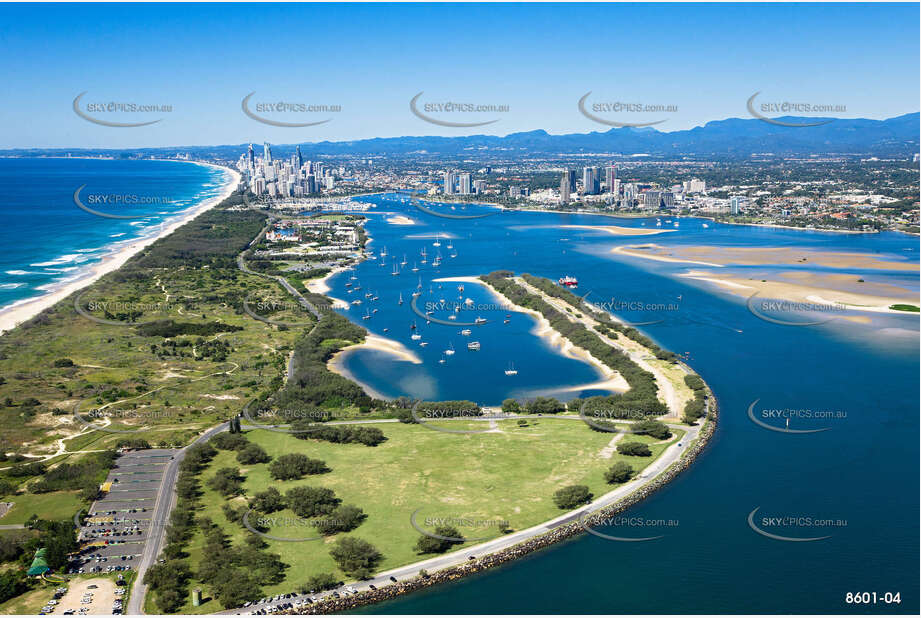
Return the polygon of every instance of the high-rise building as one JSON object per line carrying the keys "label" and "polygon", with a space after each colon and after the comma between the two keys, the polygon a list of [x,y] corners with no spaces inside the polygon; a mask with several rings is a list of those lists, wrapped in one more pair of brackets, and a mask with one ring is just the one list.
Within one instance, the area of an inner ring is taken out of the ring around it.
{"label": "high-rise building", "polygon": [[299,145],[297,145],[295,150],[296,168],[298,170],[302,169],[303,164],[303,160]]}
{"label": "high-rise building", "polygon": [[463,173],[459,175],[458,180],[459,193],[463,195],[468,195],[472,193],[471,186],[471,174],[467,173]]}
{"label": "high-rise building", "polygon": [[605,168],[605,181],[606,189],[608,193],[617,193],[614,191],[614,187],[616,179],[616,168],[613,163]]}
{"label": "high-rise building", "polygon": [[658,210],[660,206],[661,196],[659,191],[647,190],[643,195],[643,204],[645,209],[650,210]]}
{"label": "high-rise building", "polygon": [[743,206],[745,198],[741,196],[730,196],[730,214],[736,215],[740,214],[741,207]]}
{"label": "high-rise building", "polygon": [[590,167],[583,167],[583,195],[591,195],[595,193],[593,188],[595,183],[594,176],[594,168]]}
{"label": "high-rise building", "polygon": [[612,186],[609,188],[609,192],[616,198],[620,195],[620,189],[621,181],[615,177],[612,182]]}
{"label": "high-rise building", "polygon": [[477,195],[484,193],[486,189],[486,180],[474,180],[473,185],[474,193],[479,194]]}
{"label": "high-rise building", "polygon": [[264,150],[263,165],[270,165],[272,162],[272,158],[270,146],[267,142],[264,142]]}
{"label": "high-rise building", "polygon": [[308,174],[306,178],[306,192],[309,194],[314,194],[318,192],[317,189],[316,177],[312,174]]}
{"label": "high-rise building", "polygon": [[665,208],[670,208],[674,207],[675,203],[675,197],[674,193],[667,191],[661,193],[661,202]]}
{"label": "high-rise building", "polygon": [[560,204],[565,205],[569,203],[570,197],[571,184],[575,174],[574,170],[567,170],[563,172],[560,185]]}
{"label": "high-rise building", "polygon": [[444,186],[443,191],[445,195],[453,195],[455,191],[456,173],[448,171],[444,173]]}
{"label": "high-rise building", "polygon": [[571,194],[577,191],[577,170],[567,170],[569,185],[569,193]]}
{"label": "high-rise building", "polygon": [[247,159],[250,170],[254,170],[255,166],[254,149],[252,144],[249,144],[247,156]]}

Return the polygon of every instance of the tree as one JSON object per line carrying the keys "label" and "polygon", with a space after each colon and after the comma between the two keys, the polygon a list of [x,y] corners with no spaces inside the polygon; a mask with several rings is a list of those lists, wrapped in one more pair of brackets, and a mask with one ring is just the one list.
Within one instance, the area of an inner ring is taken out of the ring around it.
{"label": "tree", "polygon": [[451,526],[437,526],[435,530],[436,535],[448,538],[438,538],[434,536],[424,535],[420,536],[414,548],[416,552],[421,554],[438,553],[442,553],[448,550],[453,546],[464,542],[462,534],[455,528]]}
{"label": "tree", "polygon": [[279,480],[289,480],[301,478],[304,475],[324,473],[330,470],[324,461],[310,458],[302,454],[293,453],[279,456],[269,465],[269,471],[272,478]]}
{"label": "tree", "polygon": [[571,485],[556,491],[553,497],[555,504],[561,509],[572,509],[587,503],[591,500],[592,495],[587,486],[583,485]]}
{"label": "tree", "polygon": [[340,580],[332,573],[321,573],[316,575],[309,577],[305,583],[300,586],[300,592],[304,594],[312,594],[334,589],[341,584]]}
{"label": "tree", "polygon": [[251,443],[238,452],[236,458],[239,463],[246,465],[250,465],[268,462],[271,458],[261,446]]}
{"label": "tree", "polygon": [[625,462],[617,462],[605,472],[604,477],[607,483],[611,484],[620,483],[624,483],[631,479],[634,471],[630,465]]}
{"label": "tree", "polygon": [[239,433],[225,433],[221,432],[211,438],[207,443],[220,450],[233,450],[240,451],[247,447],[250,443],[244,435]]}
{"label": "tree", "polygon": [[330,550],[330,554],[343,572],[359,579],[364,579],[370,576],[373,570],[384,556],[367,541],[354,537],[341,537]]}
{"label": "tree", "polygon": [[617,445],[617,450],[619,454],[631,456],[643,456],[641,457],[651,456],[652,452],[646,444],[635,442],[622,442]]}
{"label": "tree", "polygon": [[285,495],[287,505],[298,517],[317,517],[331,513],[341,501],[332,490],[325,488],[302,486],[290,489]]}
{"label": "tree", "polygon": [[208,486],[225,496],[229,496],[236,495],[242,492],[242,483],[244,479],[238,468],[225,467],[218,470],[213,478],[208,481]]}
{"label": "tree", "polygon": [[278,490],[274,487],[271,487],[261,492],[255,494],[251,503],[252,508],[262,513],[271,513],[285,508],[285,503],[284,499]]}
{"label": "tree", "polygon": [[672,435],[667,425],[659,421],[647,419],[635,423],[632,428],[634,434],[641,435],[649,435],[659,440],[669,439]]}
{"label": "tree", "polygon": [[507,414],[517,414],[521,412],[521,407],[518,401],[512,398],[509,398],[502,401],[501,407],[502,411]]}
{"label": "tree", "polygon": [[313,522],[315,527],[322,535],[326,536],[334,534],[338,532],[346,532],[352,530],[360,525],[367,517],[363,510],[358,507],[351,505],[340,505],[328,515],[321,517]]}

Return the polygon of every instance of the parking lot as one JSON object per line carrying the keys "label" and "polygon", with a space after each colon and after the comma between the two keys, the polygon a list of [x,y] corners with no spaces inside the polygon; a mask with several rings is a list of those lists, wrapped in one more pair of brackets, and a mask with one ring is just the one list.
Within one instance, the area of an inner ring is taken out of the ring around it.
{"label": "parking lot", "polygon": [[106,480],[108,491],[104,491],[91,507],[78,534],[81,549],[70,565],[69,573],[98,573],[131,570],[137,565],[153,528],[167,523],[151,520],[166,468],[176,451],[161,449],[148,449],[128,452],[120,455]]}

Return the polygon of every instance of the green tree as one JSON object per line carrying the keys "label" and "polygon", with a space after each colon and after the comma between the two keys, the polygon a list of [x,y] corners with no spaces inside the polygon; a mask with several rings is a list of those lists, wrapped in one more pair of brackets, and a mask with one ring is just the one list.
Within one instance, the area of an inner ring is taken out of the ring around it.
{"label": "green tree", "polygon": [[348,575],[361,579],[366,579],[372,574],[373,570],[384,556],[370,543],[357,537],[342,537],[335,542],[330,550],[330,554],[342,571]]}
{"label": "green tree", "polygon": [[434,536],[424,535],[420,535],[414,547],[415,551],[420,554],[443,553],[455,545],[462,544],[464,542],[462,534],[455,528],[451,526],[437,526],[435,530],[435,535],[447,538],[438,538]]}
{"label": "green tree", "polygon": [[630,480],[634,473],[633,468],[625,462],[616,462],[605,472],[604,477],[607,483],[611,484],[620,483],[624,483]]}
{"label": "green tree", "polygon": [[553,498],[557,507],[561,509],[572,509],[587,503],[591,500],[592,495],[587,486],[583,485],[572,485],[560,489],[555,492]]}

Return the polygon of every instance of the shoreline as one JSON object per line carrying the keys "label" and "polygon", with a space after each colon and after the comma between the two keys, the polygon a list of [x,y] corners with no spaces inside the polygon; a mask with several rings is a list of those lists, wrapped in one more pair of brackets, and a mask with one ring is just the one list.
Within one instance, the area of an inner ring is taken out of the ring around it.
{"label": "shoreline", "polygon": [[486,289],[506,308],[532,316],[538,321],[535,327],[531,330],[531,334],[542,339],[551,347],[558,351],[565,357],[583,362],[590,365],[599,372],[599,380],[586,384],[547,389],[540,392],[549,393],[566,393],[593,389],[606,390],[614,394],[621,394],[629,390],[629,385],[621,375],[603,363],[588,352],[578,347],[553,328],[547,319],[537,311],[519,306],[512,303],[487,283],[476,277],[446,277],[432,280],[435,282],[453,282],[478,284]]}
{"label": "shoreline", "polygon": [[370,397],[387,401],[393,398],[384,395],[366,383],[358,379],[345,366],[345,361],[354,353],[361,350],[371,350],[388,354],[395,357],[398,361],[416,364],[423,364],[417,354],[398,341],[373,334],[368,332],[364,342],[346,347],[335,353],[327,362],[326,366],[328,370],[347,379],[359,385]]}
{"label": "shoreline", "polygon": [[[69,282],[58,285],[44,293],[35,297],[18,301],[0,311],[0,334],[13,329],[51,307],[75,292],[93,283],[105,275],[118,269],[137,253],[223,201],[232,194],[240,180],[240,174],[229,168],[206,162],[188,161],[189,163],[222,171],[230,174],[219,195],[209,198],[163,222],[160,232],[122,242],[127,243],[120,248],[115,248],[95,263],[86,266],[84,274]],[[157,160],[177,162],[167,159],[153,159]],[[147,229],[156,229],[154,225]]]}

